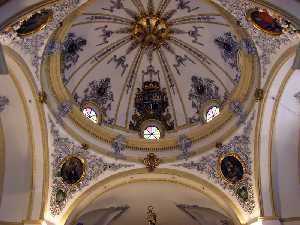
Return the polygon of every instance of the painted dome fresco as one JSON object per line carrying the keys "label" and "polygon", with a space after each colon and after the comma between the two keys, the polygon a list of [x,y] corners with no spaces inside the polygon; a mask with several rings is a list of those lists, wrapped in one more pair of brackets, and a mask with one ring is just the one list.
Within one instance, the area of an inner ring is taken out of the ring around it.
{"label": "painted dome fresco", "polygon": [[191,141],[196,142],[203,140],[210,134],[215,133],[216,137],[210,136],[214,141],[226,133],[232,131],[240,119],[241,114],[246,115],[254,99],[253,91],[258,83],[259,71],[257,67],[256,48],[245,32],[234,18],[217,4],[207,1],[187,1],[177,0],[145,1],[105,0],[103,1],[90,1],[82,6],[64,21],[61,28],[56,32],[55,37],[63,45],[61,53],[50,57],[49,61],[52,86],[55,94],[61,101],[70,102],[76,105],[70,116],[79,126],[95,136],[107,142],[112,142],[117,138],[125,138],[128,147],[134,149],[171,149],[176,147],[180,138],[187,138]]}

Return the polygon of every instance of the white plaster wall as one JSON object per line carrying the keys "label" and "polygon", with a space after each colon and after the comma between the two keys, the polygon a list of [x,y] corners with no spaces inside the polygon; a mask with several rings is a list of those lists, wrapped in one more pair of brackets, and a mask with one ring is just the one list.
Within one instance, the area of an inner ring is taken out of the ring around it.
{"label": "white plaster wall", "polygon": [[300,72],[298,69],[290,78],[287,83],[284,91],[279,101],[279,105],[275,122],[275,127],[273,135],[272,156],[272,166],[273,186],[277,210],[281,218],[300,217],[300,196],[299,169],[299,161],[298,161],[300,121],[300,104],[294,96],[298,92],[300,91]]}
{"label": "white plaster wall", "polygon": [[5,160],[4,181],[1,205],[0,206],[0,221],[14,221],[14,222],[23,220],[26,216],[29,202],[29,196],[31,189],[30,185],[31,181],[31,158],[28,133],[26,125],[25,111],[22,105],[21,99],[11,78],[8,75],[0,76],[0,95],[9,97],[10,102],[9,104],[2,113],[0,113],[2,123],[4,132],[5,144]]}

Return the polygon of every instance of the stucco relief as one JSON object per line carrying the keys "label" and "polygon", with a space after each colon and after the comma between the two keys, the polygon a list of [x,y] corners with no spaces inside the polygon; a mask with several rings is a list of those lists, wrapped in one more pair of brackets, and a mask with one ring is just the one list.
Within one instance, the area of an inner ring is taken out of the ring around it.
{"label": "stucco relief", "polygon": [[[204,156],[199,157],[198,159],[192,159],[192,158],[185,162],[180,163],[172,164],[173,167],[179,168],[183,168],[189,170],[196,171],[206,176],[211,181],[230,193],[239,203],[242,208],[249,214],[253,213],[256,206],[254,189],[253,168],[253,152],[251,146],[251,141],[252,137],[251,135],[253,128],[253,123],[255,119],[256,114],[254,111],[250,116],[247,121],[243,123],[242,133],[231,138],[228,143],[222,144],[219,148],[212,152]],[[223,158],[230,154],[238,156],[240,160],[242,160],[244,168],[243,169],[243,173],[239,182],[228,182],[221,173],[220,168],[220,158]]]}
{"label": "stucco relief", "polygon": [[[122,170],[130,168],[134,166],[133,164],[125,163],[118,161],[108,161],[99,155],[83,149],[81,145],[77,143],[68,137],[62,134],[55,122],[49,117],[50,131],[52,138],[53,151],[51,154],[51,172],[52,174],[50,187],[51,191],[50,196],[50,211],[53,216],[59,215],[68,205],[70,201],[74,198],[75,194],[85,189],[90,185],[93,180],[99,179],[100,176],[108,172],[113,173]],[[65,162],[66,157],[71,157],[69,156],[78,157],[84,161],[85,173],[83,177],[79,181],[74,184],[65,183],[61,175],[62,166]]]}

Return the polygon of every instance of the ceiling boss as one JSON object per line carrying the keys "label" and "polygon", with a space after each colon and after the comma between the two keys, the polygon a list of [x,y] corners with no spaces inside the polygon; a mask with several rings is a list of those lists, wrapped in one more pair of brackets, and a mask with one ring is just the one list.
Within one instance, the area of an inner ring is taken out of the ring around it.
{"label": "ceiling boss", "polygon": [[169,25],[166,20],[163,19],[156,15],[153,15],[151,11],[149,13],[138,18],[132,27],[132,37],[136,42],[140,44],[144,47],[150,47],[154,49],[158,49],[162,43],[163,43],[169,38],[170,34],[170,30]]}

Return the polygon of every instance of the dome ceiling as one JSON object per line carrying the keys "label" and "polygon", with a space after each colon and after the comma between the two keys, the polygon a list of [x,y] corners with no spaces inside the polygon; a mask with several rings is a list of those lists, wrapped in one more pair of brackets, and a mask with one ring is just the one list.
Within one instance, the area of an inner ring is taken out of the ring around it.
{"label": "dome ceiling", "polygon": [[61,59],[61,78],[69,96],[74,99],[81,109],[88,107],[93,108],[98,116],[102,126],[111,128],[127,135],[137,136],[147,121],[154,120],[156,125],[160,127],[161,135],[173,136],[175,132],[195,126],[200,127],[206,124],[206,112],[212,106],[217,106],[222,110],[231,99],[234,94],[238,101],[238,91],[241,87],[241,79],[242,73],[239,66],[241,61],[248,62],[248,58],[239,51],[241,41],[247,38],[246,34],[236,27],[236,22],[220,7],[208,1],[186,1],[182,0],[142,1],[113,1],[105,0],[103,1],[92,1],[83,6],[71,19],[71,23],[65,27],[63,37],[63,49]]}

